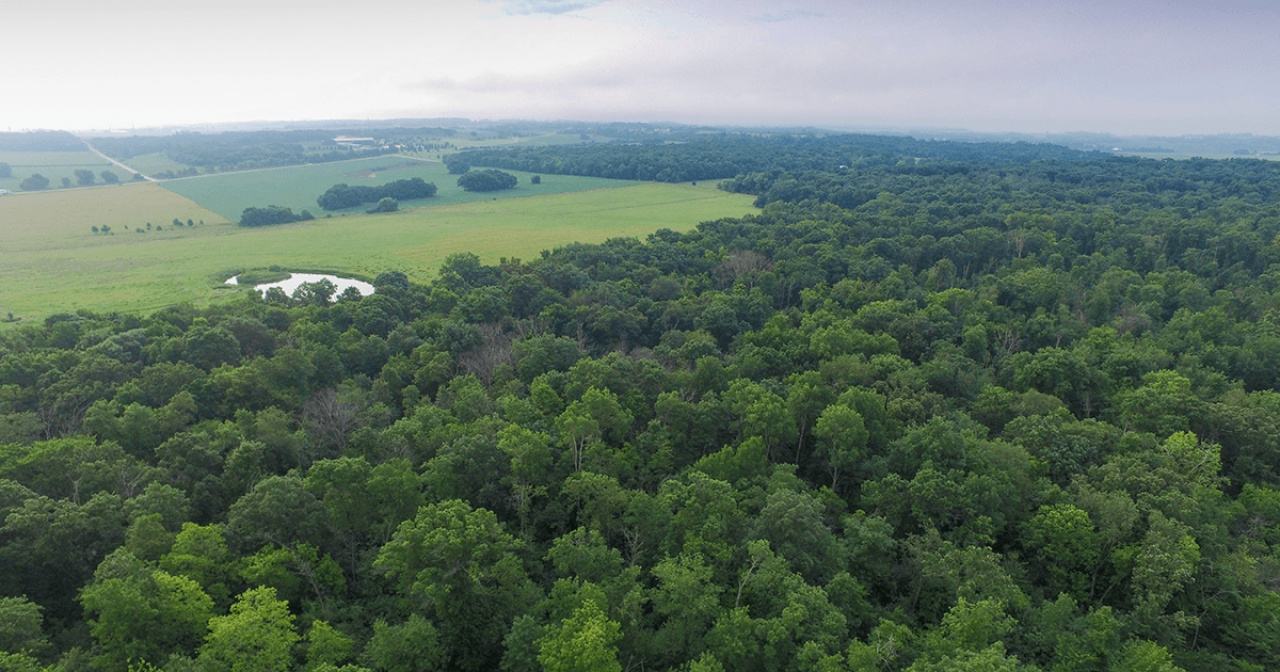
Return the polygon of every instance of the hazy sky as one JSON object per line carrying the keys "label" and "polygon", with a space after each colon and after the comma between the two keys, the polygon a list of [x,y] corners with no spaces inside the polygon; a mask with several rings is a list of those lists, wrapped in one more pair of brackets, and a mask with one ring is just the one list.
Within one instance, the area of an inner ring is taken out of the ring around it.
{"label": "hazy sky", "polygon": [[935,126],[994,131],[1099,131],[1123,134],[1280,133],[1280,4],[1272,0],[1071,0],[863,0],[767,2],[754,0],[395,0],[284,2],[277,0],[0,0],[0,130],[34,128],[81,129],[277,119],[438,117],[607,120],[752,125]]}

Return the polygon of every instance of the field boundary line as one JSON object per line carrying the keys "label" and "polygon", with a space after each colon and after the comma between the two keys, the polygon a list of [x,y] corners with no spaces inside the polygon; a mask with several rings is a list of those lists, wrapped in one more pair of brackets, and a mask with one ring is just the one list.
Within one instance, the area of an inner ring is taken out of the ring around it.
{"label": "field boundary line", "polygon": [[131,168],[128,166],[110,157],[93,147],[88,141],[82,140],[89,150],[105,159],[115,165],[131,173],[131,174],[142,175],[145,180],[152,182],[158,182],[156,180]]}

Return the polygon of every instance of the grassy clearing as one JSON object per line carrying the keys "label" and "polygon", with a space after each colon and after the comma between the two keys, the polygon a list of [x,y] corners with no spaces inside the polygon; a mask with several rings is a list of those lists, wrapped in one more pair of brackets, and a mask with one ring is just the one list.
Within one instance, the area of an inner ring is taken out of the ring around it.
{"label": "grassy clearing", "polygon": [[88,169],[94,172],[97,184],[101,184],[100,172],[110,169],[125,182],[130,176],[93,152],[22,152],[0,151],[0,162],[10,164],[12,171],[12,177],[6,178],[0,177],[0,189],[16,192],[20,190],[20,182],[34,173],[38,173],[50,179],[50,189],[61,189],[61,178],[65,177],[71,180],[72,186],[76,186],[75,169]]}
{"label": "grassy clearing", "polygon": [[[646,183],[628,187],[418,208],[390,214],[343,216],[284,226],[243,229],[156,185],[142,184],[111,190],[90,190],[0,198],[0,248],[19,253],[0,255],[0,317],[10,311],[27,322],[74,310],[147,312],[180,302],[208,303],[246,291],[220,284],[236,269],[276,267],[327,271],[370,278],[386,270],[401,270],[417,283],[431,280],[445,257],[456,252],[473,251],[488,263],[503,257],[535,258],[540,251],[575,241],[598,242],[618,236],[644,236],[660,228],[688,230],[701,221],[750,213],[752,197],[685,185]],[[206,225],[141,234],[121,229],[113,237],[89,234],[90,222],[135,222],[145,210],[164,223],[175,217],[205,219]]]}
{"label": "grassy clearing", "polygon": [[[297,211],[305,208],[318,217],[328,214],[319,208],[315,200],[330,187],[337,184],[377,186],[391,181],[416,177],[435,183],[440,191],[433,198],[402,202],[401,208],[444,205],[454,203],[550,194],[631,185],[636,182],[569,176],[543,176],[541,185],[529,185],[529,174],[509,171],[521,180],[515,189],[483,194],[465,192],[456,185],[457,176],[449,174],[444,164],[417,160],[396,155],[332,163],[295,166],[202,176],[163,181],[163,186],[233,220],[238,220],[244,208],[273,205],[290,207]],[[337,211],[334,215],[362,213],[373,205],[367,205],[345,211]]]}

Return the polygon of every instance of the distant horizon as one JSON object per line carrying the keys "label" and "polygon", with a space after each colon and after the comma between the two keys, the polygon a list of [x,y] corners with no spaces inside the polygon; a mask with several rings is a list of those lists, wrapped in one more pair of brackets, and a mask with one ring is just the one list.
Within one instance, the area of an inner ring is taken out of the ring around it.
{"label": "distant horizon", "polygon": [[[1280,138],[1280,133],[1232,132],[1163,134],[1149,133],[1122,133],[1084,130],[1039,132],[1010,130],[985,130],[947,125],[941,126],[911,125],[907,126],[847,124],[758,124],[690,123],[667,120],[645,121],[630,119],[554,119],[475,117],[395,117],[382,119],[366,118],[284,119],[251,119],[208,122],[159,124],[127,128],[86,127],[80,128],[37,127],[5,130],[11,133],[66,132],[79,137],[94,133],[108,133],[124,135],[141,131],[188,131],[202,127],[246,127],[256,130],[287,128],[302,130],[327,128],[350,122],[360,127],[376,128],[378,124],[393,124],[407,122],[460,122],[451,125],[475,125],[519,123],[544,124],[632,124],[650,126],[706,127],[728,130],[808,130],[844,133],[908,135],[919,134],[970,134],[975,135],[1045,137],[1100,136],[1117,138],[1180,139],[1247,137],[1263,139]],[[231,132],[226,129],[211,132]]]}
{"label": "distant horizon", "polygon": [[1280,42],[1280,4],[1264,0],[1225,0],[1210,4],[1179,0],[1081,0],[1075,3],[1028,3],[1009,0],[799,0],[784,6],[765,0],[451,0],[440,4],[382,0],[356,7],[337,0],[318,0],[302,8],[276,0],[123,0],[113,3],[61,0],[6,4],[0,36],[23,63],[5,73],[0,128],[126,129],[227,123],[249,119],[373,119],[459,117],[482,111],[491,118],[560,119],[655,119],[690,125],[957,128],[986,133],[1088,133],[1164,137],[1230,134],[1280,135]]}

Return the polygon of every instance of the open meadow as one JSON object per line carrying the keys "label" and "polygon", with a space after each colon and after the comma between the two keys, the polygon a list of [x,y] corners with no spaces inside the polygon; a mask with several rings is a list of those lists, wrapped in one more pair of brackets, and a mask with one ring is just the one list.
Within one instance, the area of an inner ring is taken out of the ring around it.
{"label": "open meadow", "polygon": [[[331,163],[312,164],[198,176],[162,181],[162,186],[228,218],[237,221],[245,208],[273,205],[290,207],[296,212],[305,208],[318,218],[328,214],[317,205],[316,199],[334,184],[377,186],[393,181],[418,177],[437,185],[438,191],[434,197],[400,203],[402,208],[561,193],[633,185],[637,182],[586,177],[542,175],[542,185],[530,185],[530,173],[507,171],[519,178],[518,187],[500,192],[476,193],[463,191],[456,183],[458,176],[449,174],[443,163],[423,161],[397,155],[385,155],[379,157]],[[335,211],[335,215],[361,213],[374,205],[370,204],[342,211]]]}
{"label": "open meadow", "polygon": [[[431,280],[446,255],[473,251],[489,264],[503,257],[534,258],[542,250],[573,242],[600,242],[617,236],[643,237],[657,229],[689,230],[701,221],[753,212],[752,196],[724,193],[708,186],[635,183],[631,186],[521,198],[503,198],[418,208],[389,214],[338,216],[289,225],[242,229],[214,212],[154,184],[131,184],[123,187],[11,196],[0,199],[0,319],[10,312],[25,322],[80,309],[142,313],[187,301],[203,304],[244,291],[221,283],[237,269],[277,266],[294,270],[321,270],[370,279],[387,270],[401,270],[417,283]],[[173,218],[196,220],[195,227],[173,227]],[[148,221],[161,226],[162,231],[135,232]],[[91,226],[110,225],[111,235],[92,234]]]}
{"label": "open meadow", "polygon": [[21,190],[20,183],[34,173],[39,173],[50,180],[49,189],[60,189],[63,176],[69,179],[72,187],[77,186],[74,170],[87,169],[94,173],[96,184],[102,185],[101,172],[108,169],[116,174],[122,182],[128,181],[131,176],[102,157],[89,151],[79,152],[32,152],[0,151],[0,163],[7,163],[11,169],[12,177],[0,177],[0,189],[16,192]]}

